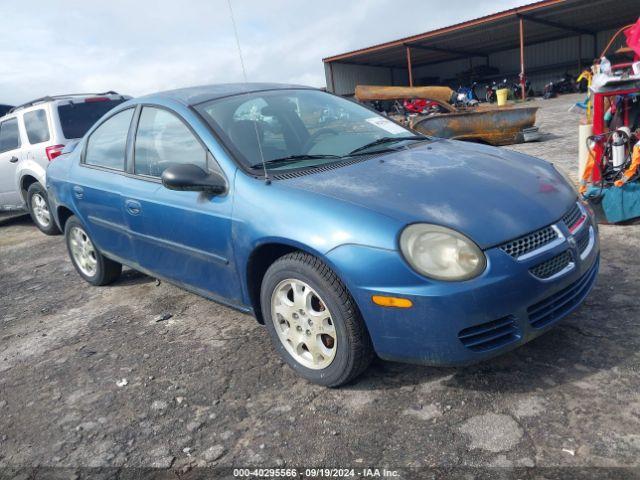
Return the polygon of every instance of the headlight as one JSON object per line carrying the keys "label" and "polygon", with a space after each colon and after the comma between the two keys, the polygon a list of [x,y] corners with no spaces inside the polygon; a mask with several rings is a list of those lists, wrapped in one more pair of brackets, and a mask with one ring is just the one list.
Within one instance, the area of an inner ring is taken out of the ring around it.
{"label": "headlight", "polygon": [[433,279],[449,281],[458,281],[471,279],[481,274],[486,266],[486,258],[484,254],[476,244],[468,238],[452,229],[430,224],[414,224],[405,228],[400,237],[400,245],[403,256],[415,271]]}

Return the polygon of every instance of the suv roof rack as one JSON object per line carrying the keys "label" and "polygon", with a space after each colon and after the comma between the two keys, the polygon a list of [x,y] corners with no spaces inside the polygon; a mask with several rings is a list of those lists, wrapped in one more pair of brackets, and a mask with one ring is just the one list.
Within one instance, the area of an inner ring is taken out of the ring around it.
{"label": "suv roof rack", "polygon": [[123,100],[125,96],[118,93],[110,90],[110,91],[95,93],[90,92],[88,93],[74,93],[70,94],[54,95],[41,97],[36,99],[14,107],[7,111],[7,114],[12,113],[18,110],[30,107],[40,103],[43,103],[55,100],[63,99],[81,96],[88,96],[95,95],[93,96],[106,95],[120,95]]}

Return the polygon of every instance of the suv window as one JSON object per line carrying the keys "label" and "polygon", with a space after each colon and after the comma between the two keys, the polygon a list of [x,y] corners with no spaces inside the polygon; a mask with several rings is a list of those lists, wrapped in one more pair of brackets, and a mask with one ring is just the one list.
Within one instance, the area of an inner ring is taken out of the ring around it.
{"label": "suv window", "polygon": [[126,100],[102,100],[100,101],[88,101],[63,105],[58,106],[58,114],[63,134],[65,138],[70,139],[81,138],[103,115],[116,106]]}
{"label": "suv window", "polygon": [[134,108],[129,108],[112,116],[94,130],[88,139],[87,144],[84,161],[87,164],[120,170],[124,170],[127,137],[132,117],[134,112]]}
{"label": "suv window", "polygon": [[165,169],[174,164],[194,164],[206,170],[206,151],[194,135],[178,117],[162,108],[144,107],[141,114],[137,130],[134,153],[134,173],[142,175],[160,177]]}
{"label": "suv window", "polygon": [[21,144],[20,141],[18,126],[18,122],[16,118],[12,118],[0,123],[0,153],[1,153],[19,148]]}
{"label": "suv window", "polygon": [[44,109],[38,109],[24,114],[23,118],[26,132],[30,144],[35,144],[44,142],[49,140],[50,136],[46,113]]}

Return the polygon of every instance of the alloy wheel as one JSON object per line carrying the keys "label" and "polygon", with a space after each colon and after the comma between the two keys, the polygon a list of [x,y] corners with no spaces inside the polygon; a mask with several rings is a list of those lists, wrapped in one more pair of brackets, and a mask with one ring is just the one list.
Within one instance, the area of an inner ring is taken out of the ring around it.
{"label": "alloy wheel", "polygon": [[43,227],[46,228],[50,225],[51,221],[51,217],[49,209],[46,201],[40,193],[33,193],[31,201],[31,207],[37,222]]}
{"label": "alloy wheel", "polygon": [[299,363],[308,368],[316,370],[327,368],[335,358],[337,346],[337,334],[331,314],[324,301],[317,292],[306,283],[296,279],[286,279],[279,283],[273,292],[271,300],[271,317],[280,341],[291,356]]}
{"label": "alloy wheel", "polygon": [[69,231],[69,239],[70,249],[76,264],[83,274],[89,277],[95,276],[97,269],[97,253],[91,241],[85,231],[79,227],[75,226]]}

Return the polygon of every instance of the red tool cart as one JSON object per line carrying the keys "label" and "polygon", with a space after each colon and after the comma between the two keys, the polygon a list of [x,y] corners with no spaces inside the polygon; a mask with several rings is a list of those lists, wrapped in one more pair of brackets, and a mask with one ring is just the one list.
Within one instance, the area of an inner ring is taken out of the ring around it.
{"label": "red tool cart", "polygon": [[[590,158],[582,175],[580,191],[609,222],[616,223],[640,217],[640,63],[636,63],[640,56],[640,20],[637,24],[620,29],[611,40],[594,68],[594,75],[591,86],[591,101],[592,113],[592,134],[586,139]],[[615,61],[612,66],[606,54],[622,32],[626,35],[627,45],[619,49],[609,57]]]}
{"label": "red tool cart", "polygon": [[[608,133],[610,130],[605,117],[608,109],[606,105],[613,104],[618,97],[627,97],[621,100],[628,104],[623,108],[623,126],[630,128],[633,126],[630,117],[630,109],[628,106],[629,95],[640,95],[640,81],[634,81],[632,82],[622,83],[601,88],[597,91],[592,91],[593,113],[593,136],[599,136]],[[600,162],[602,158],[604,145],[600,142],[596,142],[594,148],[594,155],[596,162]],[[598,164],[592,171],[592,183],[600,182],[601,178],[601,172],[603,165]]]}

